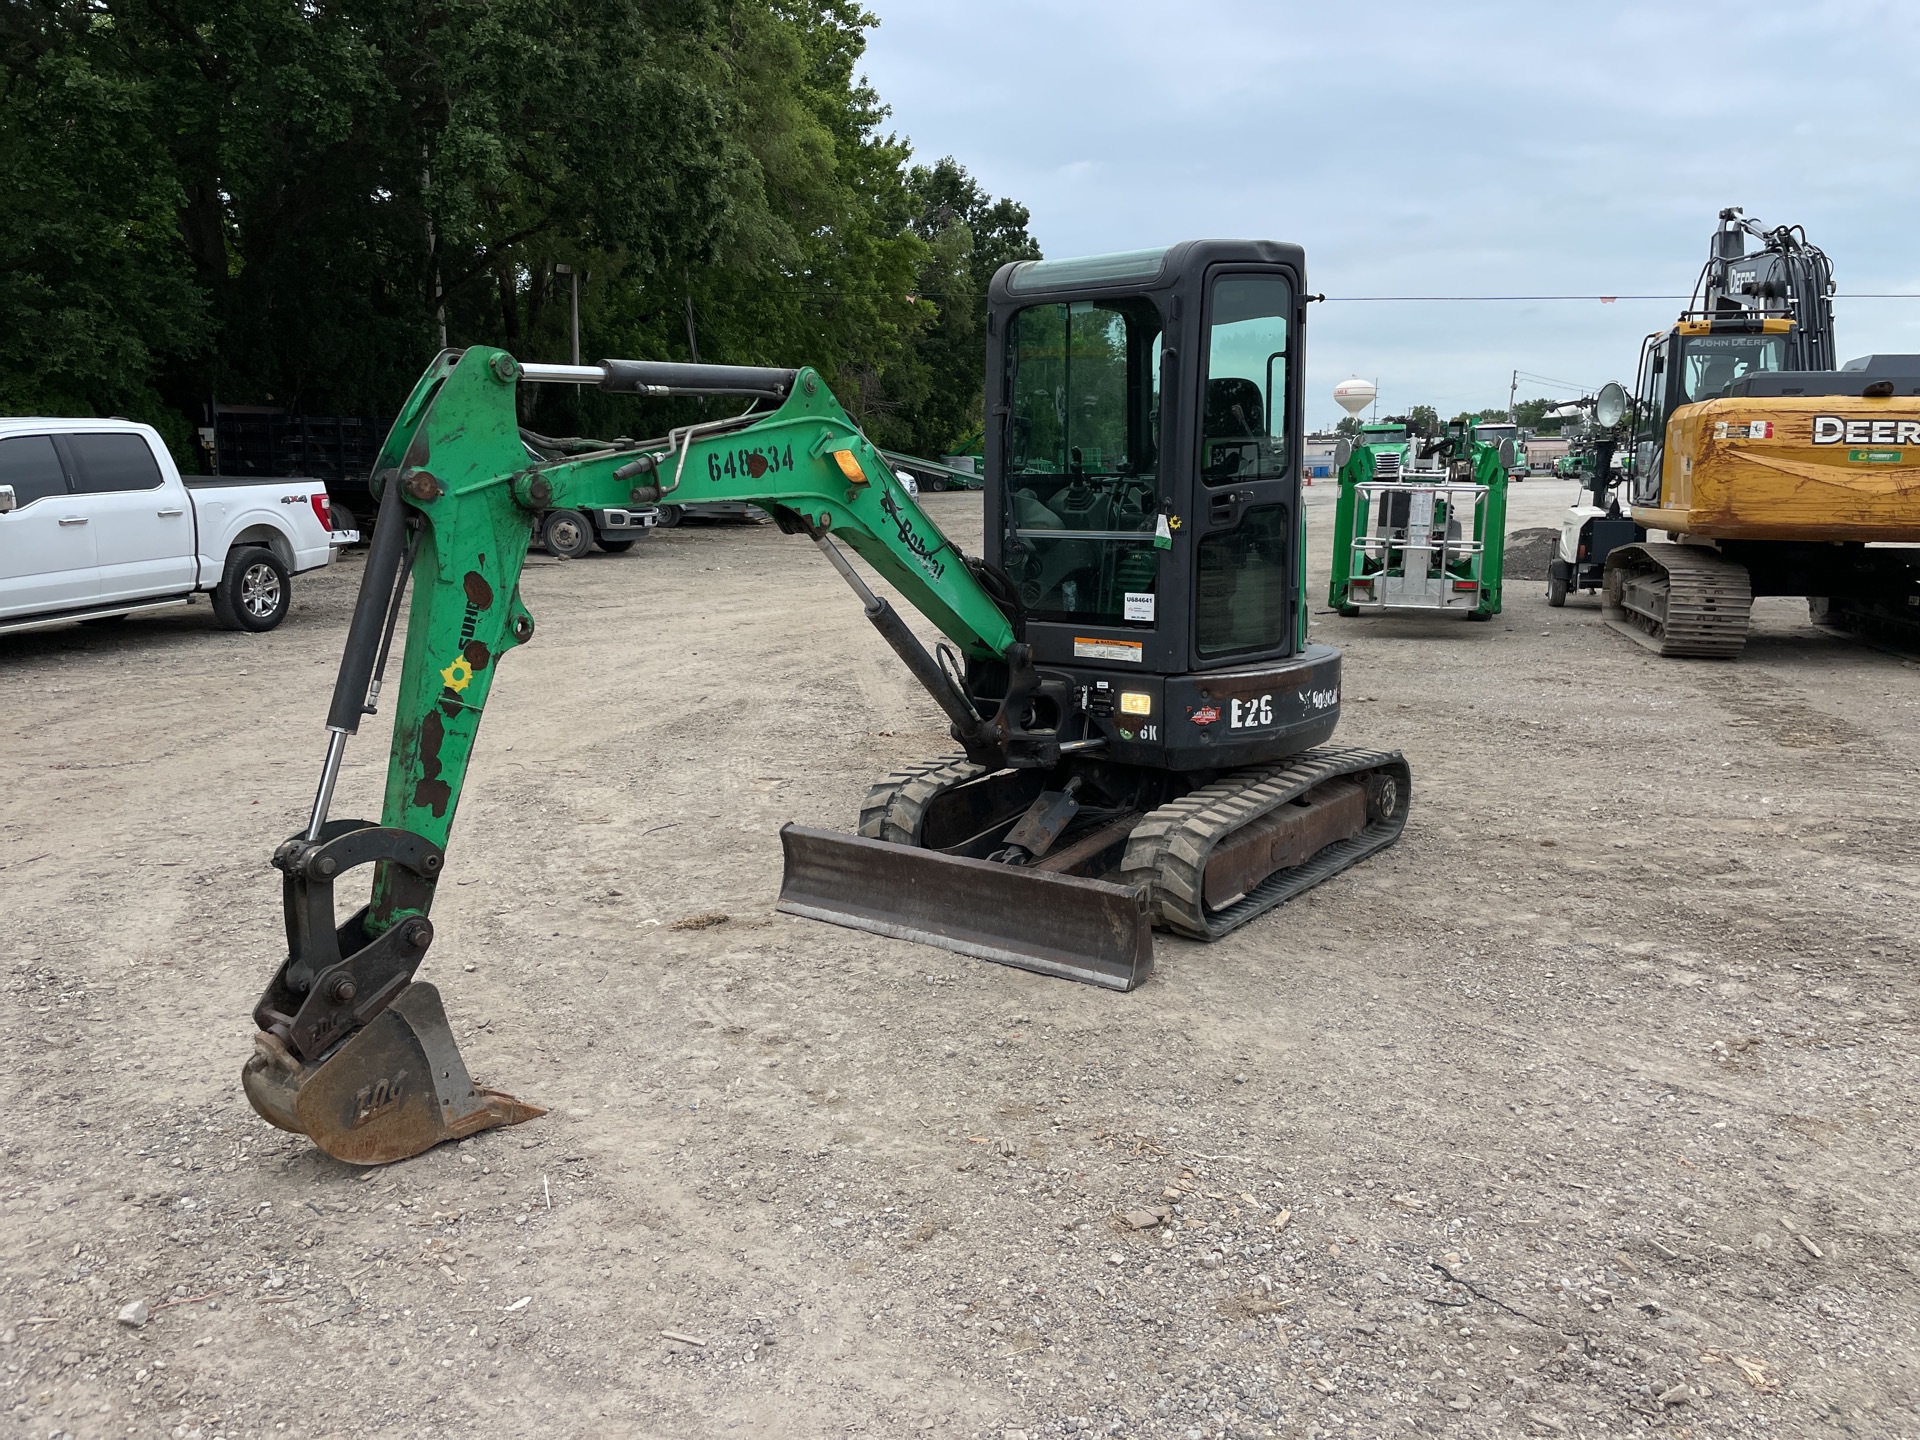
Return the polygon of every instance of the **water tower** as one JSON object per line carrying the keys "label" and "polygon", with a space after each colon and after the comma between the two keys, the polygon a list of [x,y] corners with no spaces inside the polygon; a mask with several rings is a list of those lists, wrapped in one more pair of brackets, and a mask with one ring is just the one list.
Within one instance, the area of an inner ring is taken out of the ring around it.
{"label": "water tower", "polygon": [[1351,417],[1356,417],[1376,400],[1377,388],[1372,382],[1358,378],[1350,378],[1337,384],[1333,393],[1336,401]]}

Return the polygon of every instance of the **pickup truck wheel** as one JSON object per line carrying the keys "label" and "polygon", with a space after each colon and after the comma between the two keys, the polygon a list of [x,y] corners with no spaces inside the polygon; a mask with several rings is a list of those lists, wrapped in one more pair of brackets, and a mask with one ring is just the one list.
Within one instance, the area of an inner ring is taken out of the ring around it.
{"label": "pickup truck wheel", "polygon": [[658,526],[662,528],[673,528],[680,525],[684,517],[684,512],[681,506],[669,504],[659,506]]}
{"label": "pickup truck wheel", "polygon": [[608,539],[596,536],[594,543],[604,552],[612,554],[618,554],[625,553],[631,549],[636,542],[631,538],[623,539]]}
{"label": "pickup truck wheel", "polygon": [[582,558],[590,551],[593,541],[592,526],[585,516],[578,511],[570,509],[557,509],[548,513],[542,525],[542,543],[552,556],[570,560]]}
{"label": "pickup truck wheel", "polygon": [[216,620],[223,628],[259,633],[274,629],[285,617],[291,602],[291,576],[284,564],[268,548],[247,546],[230,551],[221,581],[212,596]]}

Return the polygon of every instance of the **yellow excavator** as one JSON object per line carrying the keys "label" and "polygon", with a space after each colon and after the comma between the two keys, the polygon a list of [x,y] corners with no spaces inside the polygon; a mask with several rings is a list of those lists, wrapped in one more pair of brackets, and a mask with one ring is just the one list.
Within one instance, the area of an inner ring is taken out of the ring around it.
{"label": "yellow excavator", "polygon": [[1815,621],[1909,641],[1920,638],[1920,404],[1920,355],[1873,355],[1835,367],[1832,264],[1799,227],[1763,228],[1735,207],[1724,211],[1688,309],[1671,330],[1643,342],[1636,396],[1610,384],[1597,397],[1603,424],[1631,416],[1631,520],[1670,538],[1619,546],[1607,558],[1601,603],[1605,623],[1665,656],[1736,657],[1746,644],[1753,598],[1766,595],[1807,597]]}

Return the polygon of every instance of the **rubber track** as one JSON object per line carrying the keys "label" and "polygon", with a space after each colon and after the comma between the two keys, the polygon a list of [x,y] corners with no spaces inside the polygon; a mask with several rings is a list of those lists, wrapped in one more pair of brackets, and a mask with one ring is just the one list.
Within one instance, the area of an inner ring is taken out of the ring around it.
{"label": "rubber track", "polygon": [[[1602,618],[1607,625],[1661,655],[1684,658],[1725,658],[1737,656],[1746,644],[1752,605],[1750,582],[1746,568],[1700,547],[1666,543],[1643,543],[1616,548],[1608,557],[1606,582],[1603,586]],[[1645,617],[1630,611],[1617,599],[1629,575],[1663,572],[1668,592],[1665,623],[1655,628]],[[1616,567],[1621,578],[1616,589]]]}
{"label": "rubber track", "polygon": [[921,763],[890,774],[871,787],[861,807],[858,835],[902,845],[918,846],[927,805],[941,793],[987,772],[961,756],[949,756]]}
{"label": "rubber track", "polygon": [[[1132,832],[1122,865],[1121,883],[1148,885],[1155,922],[1166,928],[1197,939],[1213,941],[1392,843],[1404,829],[1410,802],[1410,774],[1401,754],[1328,747],[1299,754],[1282,765],[1249,769],[1200,788],[1149,813]],[[1398,780],[1398,799],[1390,815],[1369,823],[1357,837],[1327,847],[1301,865],[1275,873],[1220,911],[1210,913],[1203,900],[1203,876],[1212,849],[1236,831],[1331,778],[1387,770]]]}

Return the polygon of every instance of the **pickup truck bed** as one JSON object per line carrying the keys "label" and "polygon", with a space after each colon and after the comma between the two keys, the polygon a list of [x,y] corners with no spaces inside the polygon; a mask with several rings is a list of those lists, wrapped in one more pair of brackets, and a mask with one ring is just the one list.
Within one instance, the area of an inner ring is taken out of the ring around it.
{"label": "pickup truck bed", "polygon": [[0,633],[84,619],[101,619],[188,601],[197,593],[210,593],[216,618],[226,627],[259,632],[276,626],[290,608],[292,575],[328,564],[334,548],[353,537],[333,531],[324,486],[306,480],[183,479],[154,429],[128,421],[55,418],[0,418]]}

